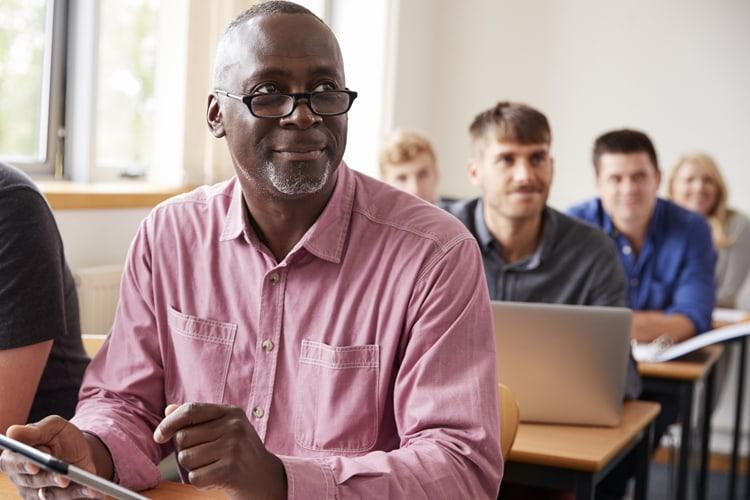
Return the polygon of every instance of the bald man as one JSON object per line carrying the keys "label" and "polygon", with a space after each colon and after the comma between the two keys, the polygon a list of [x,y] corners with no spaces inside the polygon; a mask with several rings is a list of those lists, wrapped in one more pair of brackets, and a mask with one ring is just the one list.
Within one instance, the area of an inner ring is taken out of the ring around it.
{"label": "bald man", "polygon": [[[61,458],[133,489],[145,489],[159,484],[158,460],[175,451],[183,479],[201,488],[220,488],[232,498],[496,498],[503,469],[499,448],[497,385],[491,314],[480,254],[474,239],[457,220],[437,208],[349,169],[342,161],[346,141],[347,115],[357,93],[346,88],[340,49],[331,30],[308,10],[287,2],[264,2],[253,7],[228,26],[217,55],[214,92],[208,97],[207,122],[214,136],[226,139],[237,176],[229,181],[194,191],[160,205],[143,221],[126,262],[120,303],[111,335],[87,372],[75,418],[50,417],[31,426],[10,427],[8,436],[48,449]],[[3,452],[0,466],[26,498],[80,498],[93,494]]]}

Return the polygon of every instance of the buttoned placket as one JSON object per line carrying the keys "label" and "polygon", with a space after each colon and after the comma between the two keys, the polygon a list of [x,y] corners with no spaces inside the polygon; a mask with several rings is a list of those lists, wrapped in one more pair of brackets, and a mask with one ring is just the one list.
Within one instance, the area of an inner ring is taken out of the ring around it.
{"label": "buttoned placket", "polygon": [[262,284],[259,335],[257,340],[251,392],[247,414],[251,416],[255,428],[261,440],[265,440],[272,401],[279,354],[279,347],[282,328],[287,270],[286,266],[277,266],[269,271],[265,276]]}

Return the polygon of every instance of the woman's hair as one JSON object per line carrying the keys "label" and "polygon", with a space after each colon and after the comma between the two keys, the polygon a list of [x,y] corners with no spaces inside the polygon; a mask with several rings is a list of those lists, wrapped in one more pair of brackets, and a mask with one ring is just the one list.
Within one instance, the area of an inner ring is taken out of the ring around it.
{"label": "woman's hair", "polygon": [[681,156],[676,162],[671,170],[668,182],[668,197],[673,200],[673,185],[679,170],[685,163],[693,163],[706,171],[716,186],[717,190],[716,198],[707,215],[708,220],[711,226],[714,243],[718,248],[725,248],[734,244],[735,240],[726,233],[729,220],[734,212],[727,207],[728,191],[722,175],[715,161],[708,155],[704,153],[692,153]]}

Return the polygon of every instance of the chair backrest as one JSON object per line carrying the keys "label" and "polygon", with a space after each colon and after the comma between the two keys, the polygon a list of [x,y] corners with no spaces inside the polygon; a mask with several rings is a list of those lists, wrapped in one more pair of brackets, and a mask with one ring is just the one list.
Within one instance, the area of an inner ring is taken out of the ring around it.
{"label": "chair backrest", "polygon": [[509,453],[515,439],[519,423],[520,415],[518,405],[512,391],[506,386],[502,384],[498,384],[499,388],[500,422],[501,449],[503,458],[507,459]]}
{"label": "chair backrest", "polygon": [[93,358],[94,356],[103,345],[108,335],[100,334],[83,334],[82,337],[84,349],[89,357]]}

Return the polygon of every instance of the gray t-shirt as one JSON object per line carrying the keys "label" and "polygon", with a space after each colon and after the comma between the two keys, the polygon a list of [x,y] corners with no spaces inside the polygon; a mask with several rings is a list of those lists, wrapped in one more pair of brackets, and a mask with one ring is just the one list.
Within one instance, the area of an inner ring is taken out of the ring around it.
{"label": "gray t-shirt", "polygon": [[74,412],[82,376],[89,361],[81,343],[78,304],[74,281],[64,257],[62,242],[50,208],[34,184],[25,174],[11,166],[0,163],[0,349],[11,349],[54,339],[53,345],[30,412],[29,421],[33,422],[53,413],[70,419]]}
{"label": "gray t-shirt", "polygon": [[[519,262],[507,263],[501,257],[501,246],[492,236],[484,220],[482,199],[474,199],[439,205],[463,222],[476,239],[480,247],[491,300],[507,301],[627,307],[627,283],[615,245],[601,230],[563,214],[549,207],[544,209],[542,234],[538,247],[533,254]],[[641,383],[633,360],[631,360],[625,397],[633,398],[640,394]]]}

